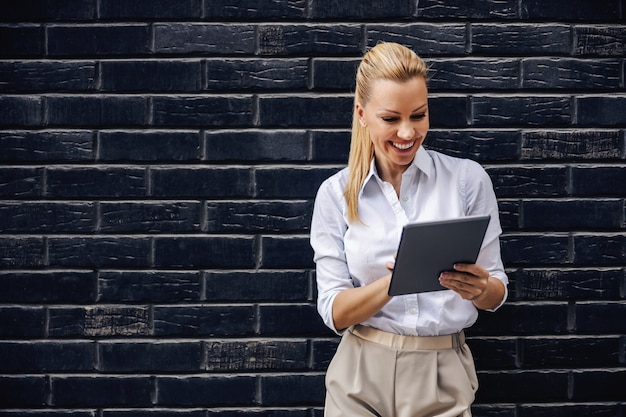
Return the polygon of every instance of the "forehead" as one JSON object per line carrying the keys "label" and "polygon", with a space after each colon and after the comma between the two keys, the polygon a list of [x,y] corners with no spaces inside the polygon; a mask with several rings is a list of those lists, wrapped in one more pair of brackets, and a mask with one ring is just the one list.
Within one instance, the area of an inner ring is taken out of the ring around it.
{"label": "forehead", "polygon": [[420,77],[415,77],[407,81],[397,81],[385,79],[374,80],[371,85],[371,91],[369,103],[372,107],[381,108],[392,108],[407,106],[411,107],[411,109],[415,109],[426,104],[428,99],[428,90],[424,78]]}

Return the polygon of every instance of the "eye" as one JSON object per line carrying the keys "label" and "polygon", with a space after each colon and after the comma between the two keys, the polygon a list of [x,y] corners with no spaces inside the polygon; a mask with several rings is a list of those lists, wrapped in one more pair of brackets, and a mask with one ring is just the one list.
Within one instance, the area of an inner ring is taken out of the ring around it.
{"label": "eye", "polygon": [[426,117],[426,113],[419,113],[421,114],[417,114],[411,115],[411,119],[414,120],[421,120],[425,118]]}
{"label": "eye", "polygon": [[393,123],[398,121],[398,117],[393,117],[390,116],[386,117],[381,117],[382,120],[387,123]]}

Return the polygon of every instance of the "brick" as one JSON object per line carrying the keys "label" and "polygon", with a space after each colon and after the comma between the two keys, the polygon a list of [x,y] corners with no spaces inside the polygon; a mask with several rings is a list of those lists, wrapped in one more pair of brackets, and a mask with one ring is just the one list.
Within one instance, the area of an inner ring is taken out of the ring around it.
{"label": "brick", "polygon": [[[568,372],[559,370],[543,371],[539,370],[531,371],[513,371],[479,372],[478,377],[481,386],[476,395],[476,403],[520,402],[527,403],[550,402],[568,402]],[[502,390],[503,386],[516,387],[512,390]]]}
{"label": "brick", "polygon": [[114,237],[92,236],[78,236],[74,237],[57,237],[49,238],[48,242],[49,262],[50,266],[67,267],[137,267],[148,266],[150,243],[147,239],[139,237]]}
{"label": "brick", "polygon": [[535,336],[540,335],[562,335],[568,333],[568,302],[544,302],[540,303],[522,302],[504,304],[496,313],[484,313],[480,315],[478,321],[472,326],[471,335],[495,335],[499,336],[506,335],[516,336],[521,335]]}
{"label": "brick", "polygon": [[618,130],[582,130],[570,131],[536,130],[538,131],[523,131],[521,143],[522,148],[521,159],[526,160],[565,160],[570,161],[574,159],[583,160],[597,160],[620,159],[622,150],[624,146],[624,138]]}
{"label": "brick", "polygon": [[534,59],[522,60],[522,69],[523,77],[522,88],[545,89],[576,89],[581,90],[616,89],[620,87],[621,71],[621,63],[617,60],[589,60],[554,58],[548,59],[540,58]]}
{"label": "brick", "polygon": [[532,197],[564,196],[568,194],[567,189],[568,181],[567,168],[563,166],[513,166],[509,167],[488,167],[486,169],[492,180],[498,198],[509,197],[524,196],[525,198]]}
{"label": "brick", "polygon": [[340,339],[335,337],[334,339],[326,340],[314,339],[311,341],[312,351],[312,369],[318,371],[326,371],[330,363],[336,352]]}
{"label": "brick", "polygon": [[163,0],[140,0],[132,2],[128,2],[123,0],[104,0],[99,3],[99,17],[102,19],[173,19],[200,18],[201,0],[185,0],[174,3]]}
{"label": "brick", "polygon": [[113,127],[117,128],[125,126],[145,126],[147,122],[147,100],[143,97],[113,96],[52,96],[45,99],[47,115],[47,125],[52,126],[95,127]]}
{"label": "brick", "polygon": [[[326,179],[335,173],[340,169],[334,168],[309,168],[292,167],[288,168],[257,168],[255,174],[256,184],[256,196],[260,198],[314,198],[320,185]],[[289,177],[289,181],[284,180]]]}
{"label": "brick", "polygon": [[580,265],[596,265],[600,266],[621,265],[626,257],[626,234],[620,234],[574,235],[574,263]]}
{"label": "brick", "polygon": [[408,0],[395,0],[382,3],[375,0],[370,0],[352,3],[339,0],[326,1],[314,0],[311,3],[310,17],[314,19],[343,19],[347,18],[352,19],[369,19],[396,18],[404,18],[411,15],[413,2]]}
{"label": "brick", "polygon": [[626,52],[626,28],[622,25],[603,25],[600,24],[591,26],[577,25],[573,27],[574,35],[574,55],[604,56],[623,57]]}
{"label": "brick", "polygon": [[313,257],[313,251],[310,245],[308,236],[303,237],[297,236],[291,236],[287,237],[279,236],[263,236],[261,242],[261,266],[265,268],[314,268]]}
{"label": "brick", "polygon": [[347,163],[349,154],[351,135],[350,131],[311,131],[311,160],[317,162],[334,162]]}
{"label": "brick", "polygon": [[620,125],[626,125],[626,115],[623,109],[626,105],[626,95],[621,96],[598,96],[576,97],[577,113],[577,125],[594,126],[607,126],[612,127]]}
{"label": "brick", "polygon": [[30,25],[23,24],[19,25],[0,25],[0,38],[2,41],[0,44],[0,58],[7,58],[38,57],[43,54],[43,28],[39,25]]}
{"label": "brick", "polygon": [[499,161],[512,161],[517,160],[518,156],[519,138],[519,132],[514,130],[507,131],[489,130],[456,130],[446,129],[442,130],[430,129],[424,144],[425,148],[435,150],[453,156],[472,159],[481,163]]}
{"label": "brick", "polygon": [[309,71],[308,60],[303,58],[285,59],[213,59],[206,60],[206,89],[211,90],[273,90],[277,89],[286,90],[306,90]]}
{"label": "brick", "polygon": [[623,200],[583,200],[579,199],[573,200],[543,200],[526,200],[522,203],[523,217],[523,225],[524,229],[559,230],[569,231],[576,230],[613,230],[622,228],[622,217],[624,206]]}
{"label": "brick", "polygon": [[266,127],[278,126],[283,127],[299,126],[324,127],[336,126],[345,128],[351,125],[353,106],[353,98],[346,96],[293,96],[263,96],[259,98],[259,122],[261,126]]}
{"label": "brick", "polygon": [[183,97],[179,96],[173,97],[160,96],[152,98],[153,125],[161,127],[193,127],[212,128],[226,126],[251,126],[253,122],[253,101],[251,96],[191,96]]}
{"label": "brick", "polygon": [[472,124],[478,126],[569,126],[572,121],[572,112],[569,97],[527,97],[475,96],[472,100]]}
{"label": "brick", "polygon": [[325,90],[332,89],[349,91],[354,88],[357,69],[361,59],[339,58],[314,58],[312,61],[312,88],[316,90]]}
{"label": "brick", "polygon": [[578,302],[575,306],[575,327],[577,332],[585,334],[601,334],[605,333],[614,334],[623,334],[626,330],[626,322],[617,318],[623,317],[626,310],[626,302],[622,301],[588,301],[586,302]]}
{"label": "brick", "polygon": [[146,336],[151,334],[150,317],[150,311],[148,307],[136,307],[115,305],[111,306],[99,306],[77,307],[54,307],[49,309],[49,318],[48,331],[50,337],[83,337]]}
{"label": "brick", "polygon": [[188,237],[156,237],[154,244],[154,262],[157,267],[212,268],[251,268],[255,266],[255,240],[251,237],[200,236],[190,236]]}
{"label": "brick", "polygon": [[624,397],[624,393],[623,388],[626,384],[626,371],[622,368],[616,369],[586,370],[577,370],[573,371],[573,388],[572,399],[576,401],[622,401]]}
{"label": "brick", "polygon": [[86,161],[93,160],[93,134],[88,131],[5,131],[0,133],[0,161],[10,161],[14,162],[21,161],[53,161],[57,162],[64,161]]}
{"label": "brick", "polygon": [[28,202],[0,202],[0,230],[7,232],[88,232],[94,230],[94,219],[95,209],[93,203]]}
{"label": "brick", "polygon": [[192,54],[197,53],[222,55],[253,54],[255,42],[255,29],[254,25],[236,24],[194,23],[156,23],[154,27],[154,52],[161,54]]}
{"label": "brick", "polygon": [[158,376],[156,381],[158,396],[155,405],[162,406],[200,406],[204,407],[236,405],[241,406],[255,406],[256,381],[254,376],[204,376],[172,377]]}
{"label": "brick", "polygon": [[307,301],[309,292],[309,277],[307,272],[302,271],[225,271],[223,272],[204,272],[203,276],[205,292],[203,299],[210,300],[214,302],[223,301],[238,302],[244,301],[257,302],[264,301],[268,302],[291,301]]}
{"label": "brick", "polygon": [[493,0],[476,2],[472,0],[460,0],[451,4],[444,0],[420,0],[418,10],[418,16],[422,18],[449,18],[464,19],[468,18],[475,19],[491,19],[495,18],[506,19],[513,19],[518,17],[518,2],[514,0]]}
{"label": "brick", "polygon": [[328,337],[334,335],[323,323],[316,309],[315,305],[307,304],[300,304],[296,305],[264,305],[260,307],[260,334],[267,336],[317,336]]}
{"label": "brick", "polygon": [[599,416],[597,417],[618,415],[620,405],[610,403],[596,404],[575,403],[571,404],[558,404],[524,404],[519,407],[520,414],[517,415],[524,417],[576,417]]}
{"label": "brick", "polygon": [[182,306],[164,307],[158,306],[154,308],[154,336],[198,336],[223,337],[250,336],[254,334],[255,322],[255,308],[251,305],[205,306]]}
{"label": "brick", "polygon": [[479,23],[471,25],[471,52],[475,54],[490,54],[522,56],[527,55],[562,55],[569,54],[572,45],[569,25],[551,24],[508,24],[504,27],[500,24],[485,24]]}
{"label": "brick", "polygon": [[602,166],[576,166],[572,168],[571,180],[572,184],[572,195],[579,196],[603,196],[601,195],[623,197],[623,191],[620,187],[616,187],[616,184],[622,184],[626,183],[626,167],[619,165],[612,166],[608,165]]}
{"label": "brick", "polygon": [[18,372],[22,373],[31,372],[39,373],[44,372],[62,372],[93,371],[95,358],[95,342],[53,342],[45,341],[9,342],[1,341],[0,346],[0,371],[10,373]]}
{"label": "brick", "polygon": [[23,267],[39,267],[44,265],[45,248],[43,238],[33,237],[16,237],[2,236],[0,239],[0,267],[8,268]]}
{"label": "brick", "polygon": [[200,60],[188,61],[105,61],[100,64],[101,90],[119,92],[125,91],[138,92],[150,91],[159,92],[181,91],[186,92],[192,92],[202,90],[202,66]]}
{"label": "brick", "polygon": [[96,66],[94,62],[84,61],[6,61],[0,63],[0,91],[16,92],[51,91],[86,91],[95,89],[95,70]]}
{"label": "brick", "polygon": [[621,269],[560,269],[522,269],[509,274],[509,278],[515,280],[517,284],[516,297],[522,300],[561,300],[618,299],[620,295],[620,286],[625,274]]}
{"label": "brick", "polygon": [[308,230],[310,226],[312,210],[312,203],[308,201],[255,201],[246,202],[207,202],[207,231],[212,232],[299,232]]}
{"label": "brick", "polygon": [[117,409],[103,410],[102,413],[102,417],[205,417],[206,415],[205,411],[197,409],[192,410],[168,409],[157,410],[159,409],[150,409],[138,410],[140,409],[124,410]]}
{"label": "brick", "polygon": [[428,113],[430,121],[430,126],[434,128],[449,127],[465,127],[468,123],[468,118],[467,114],[468,108],[468,101],[466,97],[434,96],[430,96],[428,103]]}
{"label": "brick", "polygon": [[252,197],[252,182],[251,171],[246,168],[196,167],[178,168],[155,168],[151,170],[152,193],[153,197],[181,197],[208,199],[213,198]]}
{"label": "brick", "polygon": [[281,24],[262,25],[258,26],[259,52],[262,56],[323,55],[331,56],[356,54],[360,55],[361,51],[360,47],[362,39],[360,27],[356,25],[336,24],[332,25],[310,24],[303,25]]}
{"label": "brick", "polygon": [[0,396],[0,406],[5,407],[40,407],[46,405],[46,388],[47,384],[45,375],[39,376],[0,376],[0,391],[3,395]]}
{"label": "brick", "polygon": [[150,377],[120,376],[99,376],[56,376],[51,378],[51,393],[53,404],[57,407],[144,407],[152,405],[151,398],[154,383]]}
{"label": "brick", "polygon": [[518,360],[520,356],[517,350],[517,346],[516,339],[512,338],[481,338],[477,339],[469,339],[467,343],[473,354],[476,368],[482,370],[493,370],[497,369],[501,370],[516,369]]}
{"label": "brick", "polygon": [[305,0],[289,0],[278,2],[271,0],[249,0],[244,4],[236,0],[224,0],[219,2],[207,2],[205,6],[205,16],[208,18],[228,18],[249,19],[270,18],[293,19],[301,19],[306,17],[307,3]]}
{"label": "brick", "polygon": [[142,168],[108,167],[54,167],[46,170],[47,190],[47,195],[51,197],[140,197],[147,195],[147,187],[145,181],[146,171]]}
{"label": "brick", "polygon": [[200,276],[199,272],[167,271],[101,271],[98,276],[98,302],[127,303],[157,303],[191,301],[200,301]]}
{"label": "brick", "polygon": [[431,24],[419,23],[417,24],[401,24],[367,25],[366,30],[367,37],[366,42],[367,46],[372,47],[381,41],[388,42],[397,42],[411,49],[424,58],[432,56],[445,55],[465,54],[466,50],[466,24],[453,24],[443,23]]}
{"label": "brick", "polygon": [[519,59],[449,59],[437,59],[429,60],[429,74],[428,87],[431,92],[438,92],[448,90],[516,89],[519,84]]}
{"label": "brick", "polygon": [[586,368],[614,367],[619,366],[619,337],[591,337],[567,336],[557,338],[551,337],[529,338],[521,340],[523,362],[522,367],[527,368],[541,369],[550,368],[580,368],[583,363]]}
{"label": "brick", "polygon": [[205,132],[204,138],[207,161],[227,161],[231,160],[238,161],[306,161],[308,153],[309,141],[306,132],[302,130],[294,131],[281,131],[275,132],[255,130],[248,131],[215,131]]}
{"label": "brick", "polygon": [[192,372],[200,370],[203,356],[202,342],[188,342],[180,341],[172,342],[151,341],[147,342],[99,342],[99,372],[133,372]]}
{"label": "brick", "polygon": [[253,341],[206,341],[208,361],[206,370],[210,372],[233,372],[284,371],[305,370],[308,364],[307,341],[279,341],[267,340]]}
{"label": "brick", "polygon": [[601,7],[595,5],[583,0],[576,0],[568,4],[571,7],[561,7],[556,3],[548,3],[538,0],[522,0],[521,5],[521,17],[524,19],[544,19],[567,20],[619,20],[620,16],[620,0],[609,0],[603,1]]}
{"label": "brick", "polygon": [[149,46],[150,40],[148,24],[126,24],[122,25],[96,24],[88,25],[74,25],[70,26],[52,25],[47,27],[47,51],[50,56],[116,56],[144,54],[150,53]]}
{"label": "brick", "polygon": [[41,125],[42,121],[42,101],[40,97],[22,96],[14,96],[4,95],[0,97],[0,125],[4,127],[28,127]]}
{"label": "brick", "polygon": [[[279,405],[283,406],[304,405],[323,405],[325,394],[324,375],[299,375],[283,375],[261,376],[261,396],[263,405]],[[283,395],[284,392],[289,392],[291,395]]]}
{"label": "brick", "polygon": [[100,214],[99,231],[105,233],[128,232],[150,233],[171,232],[192,232],[200,230],[201,206],[199,202],[189,201],[178,201],[174,202],[164,201],[151,201],[149,202],[101,202],[99,210]]}
{"label": "brick", "polygon": [[198,161],[200,157],[200,141],[198,133],[194,131],[104,131],[99,133],[98,138],[99,159],[103,161]]}
{"label": "brick", "polygon": [[515,405],[505,404],[476,404],[474,403],[471,408],[473,415],[489,417],[517,417],[516,411],[519,407]]}
{"label": "brick", "polygon": [[501,238],[502,256],[503,262],[508,266],[520,265],[547,264],[560,264],[569,263],[570,259],[569,250],[569,240],[567,236],[563,234],[553,234],[543,233],[541,234],[519,234],[515,235],[511,234],[506,235]]}
{"label": "brick", "polygon": [[499,218],[502,229],[506,232],[511,231],[516,231],[520,230],[520,207],[521,203],[518,201],[508,201],[501,199],[498,200],[499,212]]}
{"label": "brick", "polygon": [[41,196],[43,185],[43,169],[39,168],[21,167],[0,167],[0,196],[12,198],[19,197],[32,197]]}
{"label": "brick", "polygon": [[0,302],[11,303],[87,303],[95,301],[95,273],[88,271],[47,271],[13,272],[0,272],[0,284],[2,288],[0,295]]}
{"label": "brick", "polygon": [[264,407],[262,408],[232,409],[211,409],[207,410],[207,416],[210,417],[216,416],[223,417],[260,417],[268,415],[268,413],[273,417],[307,417],[311,416],[320,417],[322,416],[315,413],[319,411],[323,413],[323,410],[313,409],[313,414],[309,414],[308,408],[290,408],[290,409],[270,407]]}
{"label": "brick", "polygon": [[45,328],[45,312],[43,308],[37,307],[10,307],[0,306],[0,335],[3,339],[40,338],[44,336]]}
{"label": "brick", "polygon": [[24,0],[3,11],[0,21],[24,22],[25,21],[46,21],[69,20],[90,20],[95,17],[96,3],[94,0],[64,0],[62,3],[54,0]]}

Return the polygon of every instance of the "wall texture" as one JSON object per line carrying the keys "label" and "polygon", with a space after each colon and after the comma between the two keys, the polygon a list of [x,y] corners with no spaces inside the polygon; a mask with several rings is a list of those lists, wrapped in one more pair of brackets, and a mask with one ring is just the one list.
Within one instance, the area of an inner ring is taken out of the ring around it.
{"label": "wall texture", "polygon": [[428,147],[480,161],[493,179],[501,209],[503,257],[511,278],[510,301],[497,314],[482,314],[470,334],[481,383],[474,415],[507,417],[626,416],[626,88],[626,2],[622,0],[420,0],[178,0],[25,0],[2,3],[0,14],[0,412],[1,416],[127,417],[132,416],[321,416],[324,372],[338,341],[322,324],[315,310],[314,264],[307,239],[313,199],[320,182],[346,164],[354,71],[361,53],[380,40],[397,41],[413,48],[431,64],[431,126]]}

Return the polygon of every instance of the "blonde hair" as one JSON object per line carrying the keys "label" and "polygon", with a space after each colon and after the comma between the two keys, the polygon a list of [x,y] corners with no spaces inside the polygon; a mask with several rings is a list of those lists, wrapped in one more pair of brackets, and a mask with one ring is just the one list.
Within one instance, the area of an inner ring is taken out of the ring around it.
{"label": "blonde hair", "polygon": [[397,43],[379,43],[365,54],[357,70],[355,95],[354,100],[355,107],[353,115],[351,141],[348,165],[349,169],[348,182],[344,193],[348,210],[348,218],[349,222],[360,221],[358,211],[358,195],[368,173],[374,153],[374,148],[369,136],[367,128],[361,125],[356,109],[356,103],[360,103],[363,107],[370,100],[373,81],[382,79],[400,82],[405,82],[417,77],[421,77],[426,81],[428,72],[426,64],[415,52]]}

